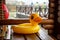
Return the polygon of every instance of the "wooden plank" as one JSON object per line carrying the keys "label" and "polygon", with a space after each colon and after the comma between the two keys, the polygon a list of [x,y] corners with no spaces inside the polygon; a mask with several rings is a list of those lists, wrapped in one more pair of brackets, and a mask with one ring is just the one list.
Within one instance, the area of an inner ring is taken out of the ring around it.
{"label": "wooden plank", "polygon": [[[0,9],[2,9],[2,7],[0,7]],[[1,11],[3,10],[0,10]]]}
{"label": "wooden plank", "polygon": [[0,37],[0,40],[3,40],[3,37]]}
{"label": "wooden plank", "polygon": [[55,40],[49,36],[44,30],[42,27],[41,30],[36,34],[43,40]]}
{"label": "wooden plank", "polygon": [[48,30],[48,34],[50,35],[53,34],[53,30]]}
{"label": "wooden plank", "polygon": [[25,40],[23,35],[19,34],[13,34],[12,39],[13,40]]}
{"label": "wooden plank", "polygon": [[46,20],[42,20],[41,24],[53,24],[54,22],[54,20],[52,19],[46,19],[48,20],[44,19]]}
{"label": "wooden plank", "polygon": [[24,36],[28,39],[26,40],[41,40],[35,35],[37,34],[32,34],[28,35],[26,35]]}
{"label": "wooden plank", "polygon": [[[40,29],[39,32],[34,34],[19,34],[13,33],[12,38],[12,40],[53,40],[53,38],[51,38],[48,34],[47,30],[45,31],[46,30],[41,27],[41,31]],[[7,36],[8,36],[8,35],[7,34]]]}
{"label": "wooden plank", "polygon": [[[2,7],[1,5],[0,7]],[[2,10],[1,8],[0,10]]]}
{"label": "wooden plank", "polygon": [[49,19],[54,19],[54,14],[50,14],[49,17]]}
{"label": "wooden plank", "polygon": [[0,1],[1,4],[3,2],[1,1]]}
{"label": "wooden plank", "polygon": [[49,0],[50,2],[54,2],[54,0]]}
{"label": "wooden plank", "polygon": [[[17,20],[19,19],[9,19],[7,20],[0,20],[0,25],[12,25],[24,23],[29,23],[29,20],[23,19],[25,20],[21,19]],[[43,21],[39,24],[53,24],[54,22],[54,20],[52,19],[46,19],[42,20]]]}
{"label": "wooden plank", "polygon": [[24,36],[20,34],[13,33],[11,30],[11,25],[8,25],[8,30],[7,34],[5,38],[7,40],[7,39],[10,40],[24,40]]}
{"label": "wooden plank", "polygon": [[0,16],[4,16],[4,14],[0,14]]}
{"label": "wooden plank", "polygon": [[43,29],[44,28],[49,30],[50,28],[50,30],[54,28],[54,25],[43,25]]}
{"label": "wooden plank", "polygon": [[[2,0],[0,0],[0,12],[1,10],[0,14],[2,14]],[[0,20],[3,18],[1,16],[3,15],[0,15]]]}
{"label": "wooden plank", "polygon": [[51,2],[50,7],[54,8],[55,6],[53,2]]}
{"label": "wooden plank", "polygon": [[50,9],[50,13],[53,12],[54,12],[54,8],[50,8],[49,11]]}

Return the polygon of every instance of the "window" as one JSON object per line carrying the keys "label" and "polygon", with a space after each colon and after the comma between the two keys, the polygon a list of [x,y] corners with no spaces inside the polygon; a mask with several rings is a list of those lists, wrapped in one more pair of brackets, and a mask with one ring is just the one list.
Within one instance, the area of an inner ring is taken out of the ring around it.
{"label": "window", "polygon": [[[31,6],[33,6],[32,4],[35,2],[36,3],[39,4],[39,2],[41,2],[41,0],[38,1],[32,1],[33,3],[30,4],[30,6],[27,6],[27,8],[26,7],[24,8],[24,5],[23,5],[23,9],[25,9],[24,11],[21,11],[22,8],[21,7],[22,5],[20,1],[23,1],[23,4],[26,4],[24,3],[24,0],[21,0],[19,1],[19,0],[2,0],[6,5],[7,6],[8,10],[10,13],[9,13],[9,18],[7,20],[4,18],[4,19],[3,18],[1,24],[5,24],[8,25],[9,24],[9,25],[12,24],[13,25],[13,24],[19,24],[19,23],[29,22],[29,20],[28,20],[29,18],[28,18],[31,12],[32,13],[32,12],[37,12],[40,13],[39,15],[45,20],[42,21],[42,24],[46,24],[47,23],[47,24],[50,24],[52,22],[53,23],[53,21],[48,18],[52,18],[53,16],[49,15],[54,12],[54,2],[53,2],[54,0],[44,0],[44,3],[47,2],[46,4],[47,4],[47,10],[46,13],[47,13],[47,17],[44,16],[41,16],[41,14],[42,12],[41,13],[39,12],[38,8],[40,9],[39,6],[37,8],[35,8],[35,5],[33,9],[33,11],[32,11],[32,7]],[[25,17],[23,17],[21,18],[21,17],[17,17],[17,14],[23,14],[23,16],[25,16],[28,15],[28,17],[25,18]],[[20,3],[20,6],[17,5]],[[47,18],[47,20],[44,19],[44,18]],[[9,4],[9,8],[7,4]],[[10,10],[10,9],[13,9],[13,10]],[[1,14],[4,15],[4,13]],[[41,3],[42,5],[43,3]],[[53,5],[51,5],[53,3]],[[47,23],[47,21],[49,22]],[[31,8],[28,7],[31,7]],[[26,2],[27,3],[27,1]],[[40,6],[41,7],[41,5]],[[31,11],[30,10],[31,9]],[[35,9],[37,9],[35,10]],[[51,11],[51,10],[53,10]],[[29,11],[29,13],[28,12]],[[48,11],[50,11],[48,12]],[[12,2],[12,3],[11,2]],[[27,4],[28,5],[28,4]],[[26,5],[25,5],[26,6]],[[21,8],[21,9],[20,9]],[[28,9],[29,8],[29,9]],[[27,11],[26,11],[27,10]],[[44,13],[44,12],[43,13]],[[26,14],[25,13],[26,13]],[[25,14],[25,15],[24,14]],[[4,16],[3,17],[4,17]]]}
{"label": "window", "polygon": [[29,19],[30,14],[34,12],[36,12],[43,18],[48,18],[49,11],[48,13],[49,5],[49,0],[6,0],[5,2],[9,12],[9,18],[7,19]]}

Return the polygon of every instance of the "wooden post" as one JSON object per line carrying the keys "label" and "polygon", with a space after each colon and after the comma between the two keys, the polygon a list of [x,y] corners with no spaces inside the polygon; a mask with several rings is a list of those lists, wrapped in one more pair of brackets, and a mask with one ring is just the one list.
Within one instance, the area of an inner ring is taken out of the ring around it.
{"label": "wooden post", "polygon": [[[54,1],[56,0],[49,0],[50,4],[49,2],[49,19],[53,20],[54,21],[54,10],[55,6]],[[54,25],[46,25],[48,26],[48,34],[51,35],[53,34],[53,31]],[[54,24],[54,22],[52,23]]]}
{"label": "wooden post", "polygon": [[58,1],[55,0],[55,4],[54,16],[54,36],[58,39],[56,40],[60,40],[60,16],[58,14],[60,11],[59,7],[60,9],[60,0],[56,0]]}

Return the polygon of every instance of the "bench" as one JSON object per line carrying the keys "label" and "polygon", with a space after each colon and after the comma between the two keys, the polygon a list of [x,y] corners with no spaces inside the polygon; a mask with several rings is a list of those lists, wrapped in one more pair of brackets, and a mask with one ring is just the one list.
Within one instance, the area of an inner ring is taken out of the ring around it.
{"label": "bench", "polygon": [[[51,38],[48,34],[46,29],[45,31],[45,29],[41,27],[41,29],[37,32],[39,33],[29,34],[20,34],[12,33],[9,37],[9,33],[7,36],[6,40],[9,40],[7,39],[11,40],[53,40],[53,38]],[[9,28],[10,28],[10,27],[9,26]],[[10,31],[11,31],[11,30],[10,29]],[[10,36],[10,39],[9,38]]]}

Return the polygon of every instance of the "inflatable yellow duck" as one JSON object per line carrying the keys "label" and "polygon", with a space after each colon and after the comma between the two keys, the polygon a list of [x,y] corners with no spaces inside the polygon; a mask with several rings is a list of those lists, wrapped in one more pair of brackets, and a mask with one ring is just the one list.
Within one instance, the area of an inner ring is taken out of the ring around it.
{"label": "inflatable yellow duck", "polygon": [[32,13],[30,17],[30,23],[26,23],[20,24],[13,26],[12,25],[13,32],[21,34],[28,34],[37,33],[39,31],[40,27],[38,24],[39,23],[43,20],[42,19],[37,13]]}

